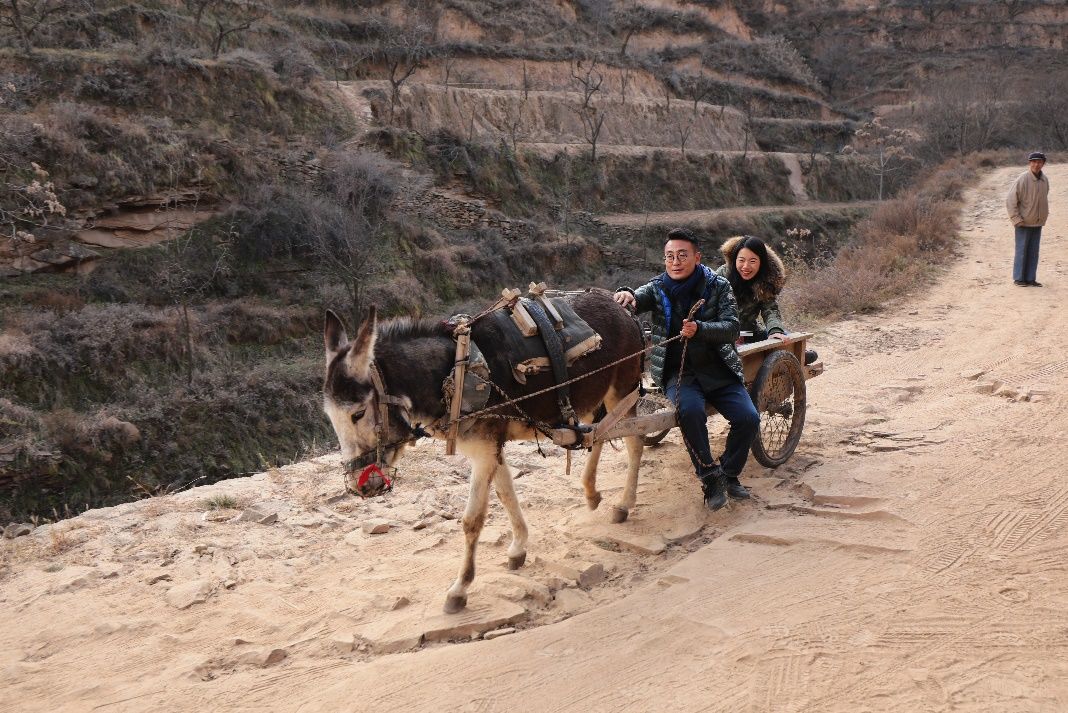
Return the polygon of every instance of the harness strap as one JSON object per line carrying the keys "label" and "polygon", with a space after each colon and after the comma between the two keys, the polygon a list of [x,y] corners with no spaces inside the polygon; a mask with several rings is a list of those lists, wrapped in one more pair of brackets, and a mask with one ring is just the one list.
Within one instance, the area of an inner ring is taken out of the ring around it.
{"label": "harness strap", "polygon": [[562,343],[553,323],[538,302],[523,299],[527,311],[537,325],[540,336],[545,346],[557,385],[556,394],[562,420],[572,426],[576,426],[578,422],[577,416],[571,404],[568,383],[567,363]]}

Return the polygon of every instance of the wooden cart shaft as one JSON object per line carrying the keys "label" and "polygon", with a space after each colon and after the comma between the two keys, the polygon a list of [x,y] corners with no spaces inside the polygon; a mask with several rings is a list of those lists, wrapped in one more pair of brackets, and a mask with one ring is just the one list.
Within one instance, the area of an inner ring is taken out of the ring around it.
{"label": "wooden cart shaft", "polygon": [[[581,434],[571,429],[553,429],[552,439],[558,446],[573,447],[581,441],[583,447],[590,447],[596,442],[624,437],[659,433],[677,426],[674,408],[665,408],[650,414],[622,419],[609,429],[599,429],[589,433]],[[752,383],[769,352],[780,350],[791,352],[803,366],[806,381],[823,373],[822,362],[804,365],[804,358],[807,342],[813,335],[809,333],[790,333],[785,340],[774,338],[738,346],[738,352],[742,362],[744,378],[747,386]],[[710,405],[707,412],[711,416],[717,412]]]}

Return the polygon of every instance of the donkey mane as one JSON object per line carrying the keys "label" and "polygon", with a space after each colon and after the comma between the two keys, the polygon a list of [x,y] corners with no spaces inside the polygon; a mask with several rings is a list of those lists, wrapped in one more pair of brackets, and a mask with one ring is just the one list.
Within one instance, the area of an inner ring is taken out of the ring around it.
{"label": "donkey mane", "polygon": [[391,343],[423,338],[449,336],[449,331],[441,320],[423,318],[399,317],[380,324],[377,330],[377,338],[379,342]]}

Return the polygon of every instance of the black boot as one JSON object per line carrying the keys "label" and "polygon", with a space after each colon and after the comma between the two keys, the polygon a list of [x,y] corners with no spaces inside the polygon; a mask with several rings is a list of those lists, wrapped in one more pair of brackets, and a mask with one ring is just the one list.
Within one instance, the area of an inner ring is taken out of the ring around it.
{"label": "black boot", "polygon": [[706,507],[710,510],[715,511],[723,507],[727,502],[726,487],[726,478],[718,465],[705,471],[700,477]]}
{"label": "black boot", "polygon": [[741,484],[737,476],[726,476],[726,491],[729,496],[734,499],[749,499],[751,495],[747,488]]}

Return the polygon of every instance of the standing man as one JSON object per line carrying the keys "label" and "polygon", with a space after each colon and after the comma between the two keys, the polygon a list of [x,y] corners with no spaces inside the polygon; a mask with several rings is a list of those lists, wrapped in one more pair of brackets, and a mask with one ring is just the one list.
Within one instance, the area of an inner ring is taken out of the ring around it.
{"label": "standing man", "polygon": [[[678,400],[678,421],[697,476],[701,483],[706,506],[714,511],[726,505],[728,493],[733,498],[749,498],[749,492],[739,481],[738,477],[747,460],[749,449],[759,427],[759,416],[745,387],[741,362],[735,347],[739,332],[737,306],[729,282],[702,264],[698,241],[690,231],[676,228],[669,232],[664,248],[665,272],[635,291],[623,287],[614,294],[615,301],[636,313],[653,311],[652,377],[673,403]],[[707,428],[706,401],[729,421],[730,430],[719,464],[712,458]],[[665,345],[661,342],[680,334],[688,339],[684,367],[680,375],[682,340]],[[686,319],[690,309],[701,299],[706,300],[692,320]]]}
{"label": "standing man", "polygon": [[1043,170],[1046,160],[1045,154],[1036,151],[1029,155],[1029,170],[1020,175],[1009,192],[1006,201],[1009,216],[1015,228],[1015,255],[1013,272],[1014,284],[1018,286],[1042,287],[1036,278],[1041,230],[1048,217],[1049,211],[1048,203],[1049,181]]}

